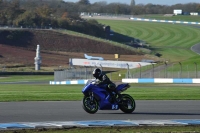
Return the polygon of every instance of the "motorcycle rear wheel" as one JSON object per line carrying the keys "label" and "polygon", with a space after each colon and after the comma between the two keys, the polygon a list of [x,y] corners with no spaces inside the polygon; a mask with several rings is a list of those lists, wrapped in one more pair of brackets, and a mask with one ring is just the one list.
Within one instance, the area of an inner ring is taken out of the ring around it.
{"label": "motorcycle rear wheel", "polygon": [[99,108],[98,101],[94,98],[95,99],[91,100],[90,96],[84,96],[83,100],[82,101],[82,106],[84,110],[88,113],[93,114],[97,112]]}
{"label": "motorcycle rear wheel", "polygon": [[121,100],[119,104],[119,109],[125,113],[131,113],[135,110],[136,106],[135,101],[130,95],[126,94],[122,94],[121,97],[122,97]]}

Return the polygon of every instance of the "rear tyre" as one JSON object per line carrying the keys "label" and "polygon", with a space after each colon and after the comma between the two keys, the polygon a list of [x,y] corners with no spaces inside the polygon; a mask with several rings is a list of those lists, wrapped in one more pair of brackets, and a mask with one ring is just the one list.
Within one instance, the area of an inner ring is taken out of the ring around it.
{"label": "rear tyre", "polygon": [[121,100],[119,104],[119,106],[120,110],[124,112],[125,113],[131,113],[135,110],[136,106],[135,101],[130,95],[126,94],[122,94],[121,96]]}
{"label": "rear tyre", "polygon": [[93,114],[97,112],[99,107],[98,102],[95,98],[92,100],[91,100],[90,96],[84,96],[83,100],[82,101],[82,106],[84,110],[88,113]]}

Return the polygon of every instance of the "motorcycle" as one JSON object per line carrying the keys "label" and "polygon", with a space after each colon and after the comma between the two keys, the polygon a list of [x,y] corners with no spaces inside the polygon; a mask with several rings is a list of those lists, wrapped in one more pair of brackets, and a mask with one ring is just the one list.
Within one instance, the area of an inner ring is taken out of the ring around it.
{"label": "motorcycle", "polygon": [[120,110],[125,113],[131,113],[135,110],[136,106],[135,101],[130,95],[126,94],[120,94],[129,88],[131,86],[127,83],[123,84],[119,84],[116,88],[116,91],[118,95],[118,97],[116,94],[113,101],[113,95],[112,95],[107,91],[106,86],[106,85],[102,87],[95,85],[95,81],[88,81],[84,87],[83,86],[82,92],[84,95],[83,99],[82,100],[82,106],[84,110],[88,113],[93,114],[97,112],[99,110]]}

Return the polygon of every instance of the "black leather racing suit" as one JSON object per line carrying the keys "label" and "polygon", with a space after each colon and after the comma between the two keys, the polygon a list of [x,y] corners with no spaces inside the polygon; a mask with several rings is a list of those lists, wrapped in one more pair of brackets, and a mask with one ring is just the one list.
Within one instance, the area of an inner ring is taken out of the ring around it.
{"label": "black leather racing suit", "polygon": [[118,92],[117,94],[115,87],[116,89],[116,85],[107,77],[108,76],[104,74],[103,76],[103,74],[99,76],[100,77],[95,79],[97,79],[96,84],[96,85],[104,87],[106,86],[106,90],[109,92],[111,97],[110,102],[113,102],[116,98],[116,93],[118,96]]}

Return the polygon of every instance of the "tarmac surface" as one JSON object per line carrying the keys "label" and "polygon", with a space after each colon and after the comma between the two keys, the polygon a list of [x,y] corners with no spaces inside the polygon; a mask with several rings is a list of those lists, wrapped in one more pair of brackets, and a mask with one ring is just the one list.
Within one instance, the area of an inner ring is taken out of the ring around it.
{"label": "tarmac surface", "polygon": [[136,100],[136,107],[135,111],[131,114],[126,114],[119,110],[100,110],[95,114],[89,114],[84,111],[82,107],[81,101],[58,101],[24,102],[0,102],[0,109],[1,107],[0,116],[0,123],[19,122],[33,122],[56,121],[76,121],[99,120],[155,120],[186,119],[200,119],[200,100]]}

